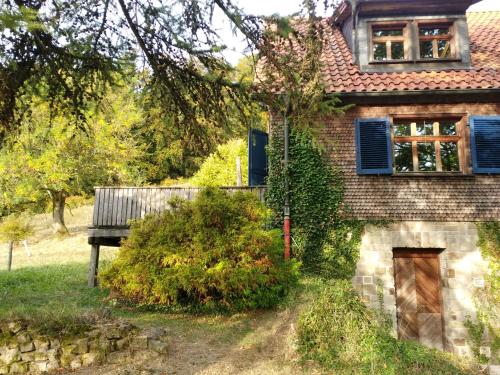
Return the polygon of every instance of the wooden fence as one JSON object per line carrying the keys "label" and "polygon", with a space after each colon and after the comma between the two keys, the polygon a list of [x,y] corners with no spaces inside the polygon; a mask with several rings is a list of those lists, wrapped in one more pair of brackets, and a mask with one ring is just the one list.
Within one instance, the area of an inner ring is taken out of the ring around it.
{"label": "wooden fence", "polygon": [[[160,212],[168,208],[168,203],[172,198],[177,197],[192,200],[202,188],[192,187],[187,188],[165,187],[95,187],[95,199],[92,224],[92,228],[128,228],[130,220],[139,219],[148,214]],[[257,195],[260,200],[264,200],[265,187],[260,186],[256,187],[226,187],[222,189],[230,192],[241,191],[248,191]]]}

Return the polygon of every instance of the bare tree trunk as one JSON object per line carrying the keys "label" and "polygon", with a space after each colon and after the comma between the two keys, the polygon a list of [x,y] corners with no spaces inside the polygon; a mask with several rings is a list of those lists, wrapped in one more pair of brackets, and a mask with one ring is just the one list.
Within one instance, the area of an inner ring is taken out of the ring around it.
{"label": "bare tree trunk", "polygon": [[7,269],[10,273],[12,267],[12,263],[13,247],[13,241],[9,241],[8,248],[8,258]]}
{"label": "bare tree trunk", "polygon": [[68,231],[65,224],[64,219],[64,214],[65,202],[66,196],[64,192],[51,192],[52,201],[53,209],[53,222],[52,226],[55,233],[67,233]]}

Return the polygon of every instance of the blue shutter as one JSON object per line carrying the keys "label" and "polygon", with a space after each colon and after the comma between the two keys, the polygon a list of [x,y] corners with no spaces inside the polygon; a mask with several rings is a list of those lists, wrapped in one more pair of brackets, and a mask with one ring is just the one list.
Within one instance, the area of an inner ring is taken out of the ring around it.
{"label": "blue shutter", "polygon": [[248,166],[249,170],[248,177],[248,182],[249,186],[264,185],[268,170],[267,163],[266,147],[268,143],[268,134],[262,131],[255,129],[250,129],[248,135],[249,159]]}
{"label": "blue shutter", "polygon": [[390,121],[386,118],[380,118],[376,119],[356,119],[356,157],[357,173],[361,175],[376,174],[393,174],[392,159],[392,150],[390,128]]}
{"label": "blue shutter", "polygon": [[473,173],[500,173],[500,116],[472,116],[470,119],[471,151],[473,168]]}

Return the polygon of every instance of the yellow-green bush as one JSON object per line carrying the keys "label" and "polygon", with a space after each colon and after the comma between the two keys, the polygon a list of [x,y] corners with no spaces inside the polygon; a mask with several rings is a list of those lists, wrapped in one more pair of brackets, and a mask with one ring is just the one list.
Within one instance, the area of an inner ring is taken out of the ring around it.
{"label": "yellow-green bush", "polygon": [[298,350],[304,360],[314,360],[335,374],[412,374],[437,374],[444,375],[473,374],[476,369],[469,363],[459,359],[454,355],[427,348],[415,342],[397,340],[390,335],[388,323],[382,313],[369,309],[361,300],[348,280],[328,282],[308,310],[301,314],[298,324]]}
{"label": "yellow-green bush", "polygon": [[264,229],[267,211],[254,195],[247,193],[230,194],[214,188],[201,191],[194,202],[179,200],[171,202],[172,209],[157,216],[152,216],[132,224],[130,237],[125,241],[116,260],[101,276],[102,285],[124,298],[148,305],[224,307],[235,309],[267,307],[274,305],[287,293],[290,286],[296,282],[298,275],[298,265],[295,261],[287,262],[282,261],[282,240],[279,232]]}

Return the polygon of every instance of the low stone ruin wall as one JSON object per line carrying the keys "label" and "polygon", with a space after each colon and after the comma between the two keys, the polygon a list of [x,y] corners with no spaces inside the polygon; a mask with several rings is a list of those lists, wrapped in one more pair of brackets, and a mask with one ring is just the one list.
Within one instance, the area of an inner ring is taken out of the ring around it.
{"label": "low stone ruin wall", "polygon": [[39,334],[36,330],[31,329],[27,323],[20,321],[0,322],[0,375],[7,374],[42,374],[61,369],[73,369],[106,363],[117,363],[127,356],[129,351],[151,350],[160,353],[165,353],[167,348],[165,332],[156,330],[142,331],[128,323],[120,321],[115,321],[98,325],[73,337],[51,337]]}

